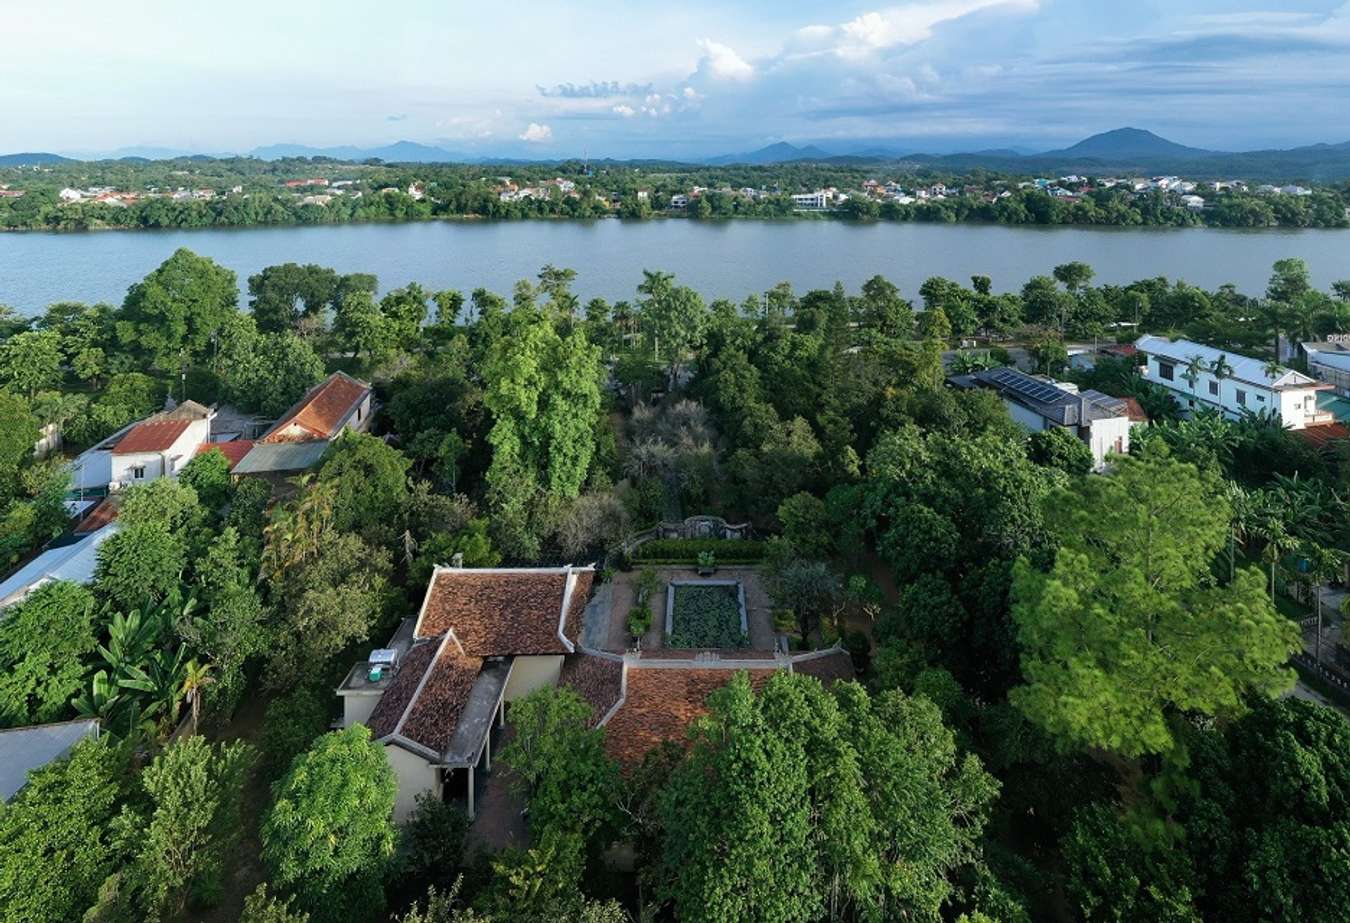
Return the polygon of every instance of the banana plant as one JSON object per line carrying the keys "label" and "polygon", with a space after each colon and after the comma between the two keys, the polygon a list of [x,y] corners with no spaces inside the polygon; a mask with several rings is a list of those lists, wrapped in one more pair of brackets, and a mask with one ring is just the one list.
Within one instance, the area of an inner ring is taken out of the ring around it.
{"label": "banana plant", "polygon": [[184,681],[188,667],[184,660],[184,648],[180,645],[173,651],[162,649],[155,652],[143,666],[132,666],[127,672],[127,676],[118,679],[118,687],[146,694],[149,698],[144,710],[146,715],[158,715],[161,728],[167,730],[173,726],[184,691]]}

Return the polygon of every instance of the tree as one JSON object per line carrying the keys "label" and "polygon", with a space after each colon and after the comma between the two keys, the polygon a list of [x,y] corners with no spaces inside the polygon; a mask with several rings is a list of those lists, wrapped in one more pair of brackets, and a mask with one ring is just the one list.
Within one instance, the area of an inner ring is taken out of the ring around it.
{"label": "tree", "polygon": [[274,803],[261,828],[262,855],[275,883],[295,895],[317,920],[346,920],[379,910],[382,903],[381,876],[395,846],[396,832],[391,820],[398,785],[382,746],[371,740],[370,731],[361,723],[321,736],[306,753],[300,755],[276,786]]}
{"label": "tree", "polygon": [[327,731],[332,721],[331,694],[311,686],[300,686],[272,700],[265,711],[261,743],[261,769],[265,779],[272,780],[279,778],[290,768],[295,757],[307,750],[317,738]]}
{"label": "tree", "polygon": [[140,778],[153,808],[137,839],[140,845],[135,872],[143,888],[142,905],[152,913],[181,912],[190,892],[218,896],[223,894],[225,862],[240,832],[242,790],[255,753],[243,740],[213,746],[200,737],[190,735],[169,745],[146,769]]}
{"label": "tree", "polygon": [[97,740],[78,744],[67,759],[58,760],[30,773],[26,786],[0,812],[0,841],[6,845],[0,852],[0,907],[5,908],[5,918],[16,923],[65,923],[78,919],[95,900],[100,885],[119,861],[110,827],[115,813],[124,766],[109,747]]}
{"label": "tree", "polygon": [[325,453],[318,475],[318,483],[332,486],[333,527],[340,531],[356,531],[373,544],[389,544],[395,537],[396,523],[402,519],[408,496],[408,472],[411,462],[405,455],[379,438],[365,433],[345,430]]}
{"label": "tree", "polygon": [[521,788],[528,797],[532,828],[538,834],[548,830],[578,834],[585,840],[612,822],[614,810],[612,795],[618,784],[618,766],[604,752],[602,731],[591,728],[592,706],[569,688],[541,689],[511,704],[509,718],[517,733],[500,757],[517,775]]}
{"label": "tree", "polygon": [[339,344],[357,360],[365,356],[368,365],[377,365],[387,358],[396,343],[397,332],[380,310],[371,292],[359,289],[346,292],[338,303],[334,319],[333,332]]}
{"label": "tree", "polygon": [[247,661],[265,650],[268,636],[263,623],[263,611],[252,567],[245,560],[246,552],[234,527],[226,527],[195,564],[195,589],[200,605],[188,619],[180,619],[177,628],[180,637],[199,655],[207,659],[212,671],[202,700],[210,712],[225,715],[231,712],[245,691],[246,681],[244,670]]}
{"label": "tree", "polygon": [[[296,907],[292,907],[292,898],[281,899],[269,893],[268,885],[264,881],[245,899],[239,923],[310,923],[310,914]],[[429,921],[429,923],[441,923],[441,921]]]}
{"label": "tree", "polygon": [[25,331],[0,342],[0,387],[6,386],[31,398],[37,391],[54,387],[60,383],[62,376],[62,357],[60,335],[55,331]]}
{"label": "tree", "polygon": [[665,356],[668,369],[668,385],[674,387],[681,363],[690,352],[701,345],[708,320],[707,309],[700,295],[688,287],[675,285],[673,274],[643,270],[644,277],[637,290],[643,297],[638,300],[638,308],[644,331],[653,341],[653,354],[658,358]]}
{"label": "tree", "polygon": [[177,480],[183,486],[193,491],[202,505],[210,510],[219,511],[226,505],[232,493],[232,486],[229,461],[219,448],[212,447],[207,451],[196,455],[180,470]]}
{"label": "tree", "polygon": [[795,616],[800,634],[805,641],[822,622],[822,616],[832,612],[838,603],[841,592],[838,579],[823,561],[796,560],[789,563],[771,577],[769,582],[771,594],[777,606],[792,611]]}
{"label": "tree", "polygon": [[188,484],[169,476],[129,487],[123,494],[118,514],[118,524],[127,529],[143,526],[157,527],[182,540],[194,537],[202,517],[202,511],[196,491]]}
{"label": "tree", "polygon": [[[793,760],[789,743],[768,732],[754,697],[747,674],[740,672],[723,688],[709,696],[710,714],[691,728],[692,749],[686,761],[675,770],[663,793],[664,840],[662,885],[664,896],[673,901],[677,918],[693,922],[737,919],[812,920],[822,905],[822,896],[814,883],[809,803],[802,797],[809,783],[805,764]],[[719,780],[709,788],[708,779]]]}
{"label": "tree", "polygon": [[1028,458],[1037,464],[1058,469],[1070,475],[1087,475],[1093,467],[1092,449],[1065,428],[1056,427],[1032,433],[1028,441]]}
{"label": "tree", "polygon": [[126,610],[134,609],[146,603],[153,604],[165,599],[178,585],[185,565],[186,549],[182,541],[161,525],[154,523],[143,523],[121,529],[98,546],[95,585],[99,596]]}
{"label": "tree", "polygon": [[145,356],[154,368],[162,372],[178,372],[181,367],[205,357],[212,340],[228,316],[234,312],[238,293],[235,273],[181,247],[142,281],[131,286],[116,324],[118,337],[123,344]]}
{"label": "tree", "polygon": [[1076,293],[1091,283],[1095,273],[1091,266],[1083,262],[1075,261],[1053,267],[1053,277],[1061,283],[1071,292]]}
{"label": "tree", "polygon": [[94,597],[85,587],[65,581],[55,581],[41,586],[19,604],[9,609],[0,623],[0,723],[7,727],[46,723],[60,719],[69,713],[71,699],[84,685],[86,669],[82,660],[94,651],[98,640],[94,624]]}
{"label": "tree", "polygon": [[540,531],[531,519],[538,492],[569,500],[579,495],[596,450],[595,421],[601,407],[599,350],[587,342],[581,329],[561,338],[550,320],[529,309],[510,314],[508,333],[492,345],[483,370],[487,386],[483,399],[494,420],[487,439],[494,453],[486,476],[489,500],[497,515],[498,541],[508,552],[528,557],[537,546]]}
{"label": "tree", "polygon": [[309,317],[321,318],[325,310],[332,306],[338,295],[340,278],[334,270],[313,264],[299,265],[292,262],[265,268],[247,279],[250,305],[259,330],[265,332],[296,331],[302,319]]}
{"label": "tree", "polygon": [[267,416],[278,416],[324,377],[324,363],[309,341],[289,331],[244,337],[230,346],[228,360],[221,363],[226,376],[224,390],[226,398],[245,409],[256,411]]}
{"label": "tree", "polygon": [[35,444],[40,436],[39,424],[28,403],[22,397],[0,389],[0,509],[17,488],[17,476],[20,466],[33,456]]}
{"label": "tree", "polygon": [[366,544],[357,535],[328,532],[322,540],[323,552],[286,571],[283,580],[274,586],[272,595],[281,620],[269,654],[267,681],[275,688],[286,688],[324,676],[332,658],[356,641],[367,638],[390,602],[388,576],[392,567],[389,552]]}
{"label": "tree", "polygon": [[1291,679],[1283,664],[1299,644],[1298,627],[1275,611],[1264,595],[1264,580],[1255,569],[1242,570],[1229,586],[1214,586],[1209,576],[1211,562],[1227,538],[1229,512],[1223,496],[1192,466],[1152,453],[1144,457],[1122,456],[1113,476],[1080,480],[1073,491],[1059,490],[1047,504],[1047,516],[1060,545],[1051,571],[1044,574],[1022,559],[1014,570],[1013,607],[1027,683],[1012,692],[1012,701],[1033,721],[1069,745],[1101,747],[1130,757],[1168,752],[1174,741],[1168,718],[1175,707],[1211,714],[1240,714],[1245,693],[1277,694]]}

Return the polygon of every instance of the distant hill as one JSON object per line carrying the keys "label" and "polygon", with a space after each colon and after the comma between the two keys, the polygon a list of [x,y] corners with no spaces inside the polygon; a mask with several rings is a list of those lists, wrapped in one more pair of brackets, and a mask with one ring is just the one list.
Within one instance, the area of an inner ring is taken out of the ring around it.
{"label": "distant hill", "polygon": [[250,154],[263,160],[273,160],[294,157],[323,157],[348,161],[361,161],[375,158],[392,163],[439,163],[472,162],[477,159],[465,154],[415,142],[404,140],[388,145],[371,148],[363,148],[349,145],[320,148],[297,144],[277,144],[255,148]]}
{"label": "distant hill", "polygon": [[731,165],[735,164],[756,165],[783,163],[801,160],[826,160],[832,157],[830,153],[814,146],[801,147],[785,142],[778,142],[748,153],[724,155],[707,159],[708,165]]}
{"label": "distant hill", "polygon": [[1149,131],[1127,127],[1093,135],[1065,149],[1046,152],[1036,156],[1048,158],[1092,158],[1111,162],[1163,158],[1201,158],[1215,156],[1218,152],[1185,146],[1165,139]]}
{"label": "distant hill", "polygon": [[0,155],[0,166],[23,166],[57,164],[75,162],[68,158],[50,152],[24,152]]}

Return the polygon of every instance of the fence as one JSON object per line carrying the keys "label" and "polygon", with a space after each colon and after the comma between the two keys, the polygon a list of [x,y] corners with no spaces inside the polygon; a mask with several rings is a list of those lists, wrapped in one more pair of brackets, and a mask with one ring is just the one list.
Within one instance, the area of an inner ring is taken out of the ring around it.
{"label": "fence", "polygon": [[689,517],[680,522],[662,522],[652,527],[629,536],[618,548],[625,556],[631,556],[634,550],[646,542],[658,539],[710,539],[733,540],[750,539],[754,533],[750,523],[732,524],[720,517],[702,515]]}

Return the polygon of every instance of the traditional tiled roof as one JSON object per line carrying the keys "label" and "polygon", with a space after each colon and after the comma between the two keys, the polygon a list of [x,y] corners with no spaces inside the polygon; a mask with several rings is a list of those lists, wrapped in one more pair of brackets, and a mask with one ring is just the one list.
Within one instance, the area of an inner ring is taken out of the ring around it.
{"label": "traditional tiled roof", "polygon": [[[610,755],[626,768],[636,767],[649,752],[667,741],[686,743],[686,731],[694,720],[708,712],[707,701],[709,695],[727,684],[740,671],[726,668],[647,667],[630,664],[627,672],[623,702],[605,724],[605,748]],[[778,669],[772,668],[748,670],[753,688],[760,689]]]}
{"label": "traditional tiled roof", "polygon": [[1124,400],[1128,417],[1132,423],[1138,422],[1143,423],[1149,422],[1149,417],[1136,397],[1127,397],[1122,400]]}
{"label": "traditional tiled roof", "polygon": [[370,386],[342,372],[334,372],[328,379],[311,389],[276,422],[258,441],[264,444],[330,440],[337,434],[341,427],[370,392]]}
{"label": "traditional tiled roof", "polygon": [[141,422],[132,428],[112,449],[113,455],[121,455],[167,451],[187,429],[190,424],[190,420],[180,419],[160,419]]}
{"label": "traditional tiled roof", "polygon": [[243,440],[237,439],[232,441],[213,443],[203,443],[197,450],[197,455],[201,455],[214,450],[220,451],[226,458],[229,470],[233,470],[238,463],[245,457],[254,445],[254,440]]}
{"label": "traditional tiled roof", "polygon": [[433,663],[440,645],[435,642],[425,642],[412,647],[397,666],[394,678],[377,703],[368,721],[372,736],[377,739],[393,734],[399,722]]}
{"label": "traditional tiled roof", "polygon": [[857,674],[851,655],[846,651],[839,649],[816,656],[806,656],[793,659],[792,672],[815,677],[828,687],[837,681],[844,681],[856,679]]}
{"label": "traditional tiled roof", "polygon": [[558,685],[573,688],[592,708],[591,725],[598,723],[620,699],[622,687],[623,663],[621,658],[583,654],[568,655],[564,661]]}
{"label": "traditional tiled roof", "polygon": [[451,642],[443,645],[426,679],[408,707],[398,734],[438,754],[446,750],[454,734],[465,706],[483,663],[482,658],[461,655],[455,643]]}
{"label": "traditional tiled roof", "polygon": [[444,567],[435,570],[417,624],[417,638],[438,637],[451,630],[468,656],[484,656],[564,654],[572,652],[571,640],[580,630],[581,614],[593,580],[592,569],[468,569]]}

